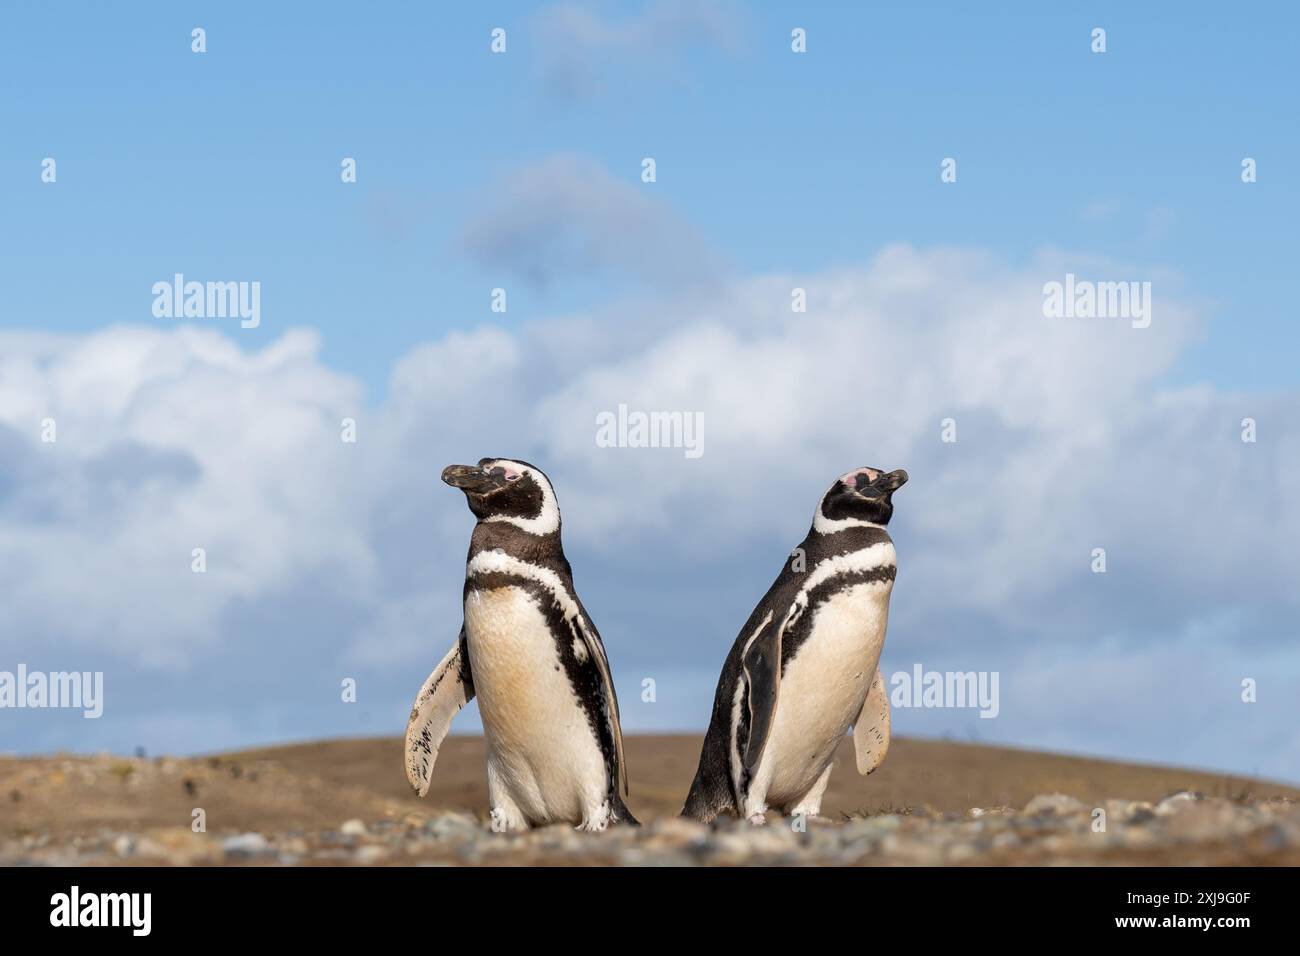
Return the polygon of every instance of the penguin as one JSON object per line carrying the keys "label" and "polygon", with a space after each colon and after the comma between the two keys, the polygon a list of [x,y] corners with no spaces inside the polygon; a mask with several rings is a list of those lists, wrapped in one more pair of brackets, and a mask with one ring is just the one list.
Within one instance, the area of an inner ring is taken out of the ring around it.
{"label": "penguin", "polygon": [[811,529],[745,623],[724,663],[698,767],[682,815],[707,822],[722,814],[736,815],[756,825],[765,823],[769,807],[791,816],[818,817],[837,745],[852,724],[858,773],[868,775],[883,762],[890,740],[889,702],[884,680],[877,667],[885,636],[890,595],[896,572],[895,548],[886,528],[893,512],[892,494],[908,480],[907,472],[863,467],[840,476],[820,500]]}
{"label": "penguin", "polygon": [[603,641],[574,589],[571,568],[562,549],[560,512],[553,486],[541,469],[524,461],[485,457],[476,466],[450,465],[442,473],[442,481],[463,491],[477,521],[471,537],[463,595],[463,621],[458,640],[420,688],[408,721],[404,754],[408,779],[419,797],[427,792],[438,750],[456,713],[477,695],[487,749],[487,775],[493,830],[518,830],[565,821],[581,830],[599,831],[614,823],[638,823],[621,799],[628,791],[618,704]]}

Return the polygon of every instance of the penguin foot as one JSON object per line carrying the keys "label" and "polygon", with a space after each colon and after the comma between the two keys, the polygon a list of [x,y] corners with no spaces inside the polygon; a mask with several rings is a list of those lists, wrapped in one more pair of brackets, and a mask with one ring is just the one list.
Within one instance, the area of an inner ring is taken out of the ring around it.
{"label": "penguin foot", "polygon": [[609,804],[605,803],[597,810],[587,815],[582,822],[574,829],[584,832],[603,832],[608,826],[610,822],[611,810]]}
{"label": "penguin foot", "polygon": [[766,816],[764,811],[760,810],[750,814],[747,819],[748,823],[754,826],[764,826],[767,822]]}
{"label": "penguin foot", "polygon": [[821,815],[819,806],[811,807],[796,807],[788,812],[787,816],[794,817],[801,817],[808,821],[817,822],[831,822],[829,818]]}
{"label": "penguin foot", "polygon": [[789,814],[791,820],[800,821],[805,824],[809,823],[824,824],[834,823],[834,821],[816,811],[809,812],[796,809]]}
{"label": "penguin foot", "polygon": [[493,832],[499,833],[513,831],[517,832],[528,830],[528,825],[516,815],[512,815],[509,811],[501,807],[494,807],[490,812],[490,825]]}

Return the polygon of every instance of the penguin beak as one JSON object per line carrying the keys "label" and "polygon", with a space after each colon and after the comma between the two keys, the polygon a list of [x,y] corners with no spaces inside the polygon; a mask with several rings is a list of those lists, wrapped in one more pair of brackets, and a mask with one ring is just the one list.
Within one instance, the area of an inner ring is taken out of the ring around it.
{"label": "penguin beak", "polygon": [[494,483],[494,479],[482,468],[478,466],[458,465],[448,465],[443,471],[441,477],[446,484],[470,493],[481,492]]}
{"label": "penguin beak", "polygon": [[908,481],[909,476],[905,470],[899,469],[889,473],[881,475],[872,485],[887,494],[892,493]]}

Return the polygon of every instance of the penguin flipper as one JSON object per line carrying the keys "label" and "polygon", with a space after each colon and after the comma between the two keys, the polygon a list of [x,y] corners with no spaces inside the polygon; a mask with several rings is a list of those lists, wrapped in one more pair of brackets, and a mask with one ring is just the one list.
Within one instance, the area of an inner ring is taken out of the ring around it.
{"label": "penguin flipper", "polygon": [[617,790],[626,796],[629,792],[622,737],[620,712],[607,656],[600,636],[584,607],[578,602],[580,613],[574,623],[588,651],[589,659],[594,661],[603,684],[605,697],[607,703],[605,716],[609,732],[614,744],[618,779]]}
{"label": "penguin flipper", "polygon": [[750,637],[742,650],[741,661],[746,680],[749,732],[745,747],[744,766],[751,771],[756,768],[762,755],[775,715],[778,698],[781,672],[781,644],[784,622],[779,626],[773,623],[775,615],[770,611]]}
{"label": "penguin flipper", "polygon": [[856,766],[860,775],[868,775],[881,765],[889,748],[891,733],[891,722],[889,700],[882,673],[877,669],[872,685],[859,715],[855,722],[853,733],[856,756]]}
{"label": "penguin flipper", "polygon": [[462,626],[457,642],[424,682],[413,705],[405,738],[405,763],[408,780],[418,795],[423,797],[427,792],[440,746],[448,731],[453,718],[474,696],[464,626]]}

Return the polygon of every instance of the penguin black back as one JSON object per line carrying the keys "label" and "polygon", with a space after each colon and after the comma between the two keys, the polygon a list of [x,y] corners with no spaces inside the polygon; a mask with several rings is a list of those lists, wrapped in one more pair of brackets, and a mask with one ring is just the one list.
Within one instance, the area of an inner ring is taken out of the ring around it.
{"label": "penguin black back", "polygon": [[813,635],[817,611],[836,595],[859,585],[891,587],[894,575],[892,542],[885,528],[893,513],[891,494],[907,480],[906,472],[863,468],[840,477],[822,497],[807,535],[797,547],[741,629],[724,662],[698,767],[682,814],[707,821],[722,813],[740,813],[775,719],[782,674]]}

